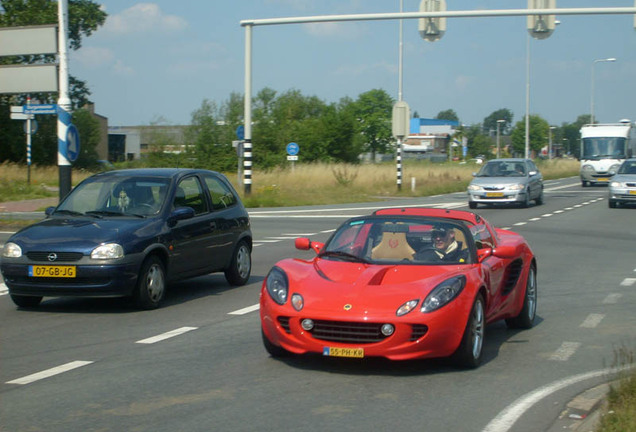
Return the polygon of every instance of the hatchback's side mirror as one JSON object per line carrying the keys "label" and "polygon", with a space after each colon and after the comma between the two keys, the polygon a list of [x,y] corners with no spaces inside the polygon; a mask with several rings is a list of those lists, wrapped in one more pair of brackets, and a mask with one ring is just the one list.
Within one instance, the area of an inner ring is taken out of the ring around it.
{"label": "hatchback's side mirror", "polygon": [[56,207],[52,206],[45,208],[45,214],[47,217],[52,215],[54,212]]}
{"label": "hatchback's side mirror", "polygon": [[174,227],[178,221],[193,218],[195,215],[195,210],[191,207],[179,207],[172,212],[168,218],[167,222],[169,227]]}

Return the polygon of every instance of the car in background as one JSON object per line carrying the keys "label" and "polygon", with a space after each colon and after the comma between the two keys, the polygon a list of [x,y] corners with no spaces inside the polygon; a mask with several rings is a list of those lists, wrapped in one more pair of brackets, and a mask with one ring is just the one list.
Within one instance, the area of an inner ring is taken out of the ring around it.
{"label": "car in background", "polygon": [[[486,324],[503,319],[509,327],[526,329],[533,327],[537,303],[537,262],[530,247],[521,235],[494,227],[479,215],[468,211],[422,208],[393,208],[379,210],[370,215],[352,218],[344,222],[324,244],[305,238],[296,238],[296,249],[314,251],[317,255],[309,260],[294,258],[284,259],[274,265],[263,282],[260,299],[260,311],[262,338],[265,349],[273,357],[310,353],[349,358],[381,357],[397,360],[450,357],[461,367],[474,368],[481,363]],[[447,242],[440,248],[438,243],[444,238]]]}
{"label": "car in background", "polygon": [[636,158],[632,158],[624,161],[620,166],[618,170],[609,183],[609,189],[608,204],[610,208],[615,208],[620,205],[636,203]]}
{"label": "car in background", "polygon": [[531,201],[535,201],[538,206],[544,202],[544,188],[542,175],[532,160],[521,158],[507,158],[505,159],[495,159],[483,164],[479,172],[473,174],[474,177],[467,188],[469,208],[475,209],[481,204],[518,204],[525,208],[529,207]]}
{"label": "car in background", "polygon": [[12,235],[4,245],[0,269],[12,300],[18,307],[35,307],[46,297],[131,297],[140,309],[156,309],[164,297],[168,282],[215,272],[224,272],[227,282],[236,286],[246,284],[251,272],[252,237],[249,217],[235,190],[224,175],[208,170],[163,168],[119,170],[98,173],[82,181],[55,207],[47,208],[45,219]]}

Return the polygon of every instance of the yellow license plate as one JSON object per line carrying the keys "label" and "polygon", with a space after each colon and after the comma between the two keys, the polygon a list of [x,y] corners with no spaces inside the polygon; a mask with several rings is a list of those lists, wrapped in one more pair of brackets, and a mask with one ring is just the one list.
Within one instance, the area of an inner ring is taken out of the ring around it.
{"label": "yellow license plate", "polygon": [[488,192],[487,194],[486,192],[486,197],[503,197],[504,195],[504,193],[502,192]]}
{"label": "yellow license plate", "polygon": [[76,278],[76,266],[39,266],[35,265],[33,266],[29,266],[28,273],[30,277],[42,277],[65,278]]}
{"label": "yellow license plate", "polygon": [[364,358],[364,348],[350,348],[328,347],[323,347],[323,355],[328,356],[342,357],[357,358]]}
{"label": "yellow license plate", "polygon": [[630,190],[629,193],[631,195],[636,195],[636,190]]}
{"label": "yellow license plate", "polygon": [[597,178],[597,181],[601,182],[605,182],[609,181],[609,178]]}

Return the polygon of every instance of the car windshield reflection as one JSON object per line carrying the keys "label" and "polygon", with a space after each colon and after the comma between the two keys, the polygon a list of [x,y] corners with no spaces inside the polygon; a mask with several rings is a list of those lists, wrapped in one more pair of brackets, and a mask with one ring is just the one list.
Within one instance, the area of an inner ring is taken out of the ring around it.
{"label": "car windshield reflection", "polygon": [[110,177],[106,179],[96,178],[92,181],[84,182],[74,189],[71,193],[57,208],[54,213],[77,216],[106,217],[119,217],[123,216],[144,217],[158,214],[164,206],[169,180],[164,178],[140,177],[120,177],[114,178]]}

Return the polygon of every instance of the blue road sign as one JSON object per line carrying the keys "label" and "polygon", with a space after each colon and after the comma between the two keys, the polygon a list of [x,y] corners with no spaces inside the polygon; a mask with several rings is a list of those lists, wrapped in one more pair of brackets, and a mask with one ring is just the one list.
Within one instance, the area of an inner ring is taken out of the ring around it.
{"label": "blue road sign", "polygon": [[293,156],[297,155],[299,152],[299,146],[297,143],[293,142],[292,142],[287,145],[286,150],[288,155]]}
{"label": "blue road sign", "polygon": [[23,114],[57,114],[57,104],[29,104],[23,106]]}
{"label": "blue road sign", "polygon": [[72,124],[70,124],[67,129],[66,140],[66,147],[67,159],[72,162],[76,160],[79,154],[80,150],[80,139],[78,131],[76,127]]}
{"label": "blue road sign", "polygon": [[236,130],[236,133],[238,140],[244,140],[244,127],[243,125],[239,125]]}

